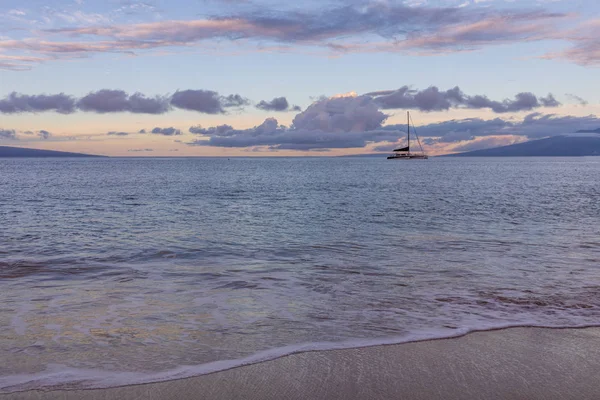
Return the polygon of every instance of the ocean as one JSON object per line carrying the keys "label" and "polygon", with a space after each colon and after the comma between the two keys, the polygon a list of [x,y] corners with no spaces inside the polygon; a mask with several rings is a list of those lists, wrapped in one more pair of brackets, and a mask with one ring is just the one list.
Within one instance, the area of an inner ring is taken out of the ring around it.
{"label": "ocean", "polygon": [[0,393],[37,388],[86,388],[115,386],[193,376],[309,350],[345,348],[458,336],[468,332],[514,326],[572,327],[600,325],[600,157],[564,158],[439,158],[409,161],[389,161],[383,158],[216,158],[0,159]]}

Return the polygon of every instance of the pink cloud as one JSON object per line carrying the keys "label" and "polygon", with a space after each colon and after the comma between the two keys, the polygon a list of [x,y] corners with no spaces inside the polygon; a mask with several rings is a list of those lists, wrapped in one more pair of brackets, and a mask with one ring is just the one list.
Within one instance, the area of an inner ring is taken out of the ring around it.
{"label": "pink cloud", "polygon": [[[161,48],[192,46],[217,40],[227,40],[233,43],[242,43],[259,51],[266,47],[289,45],[326,49],[334,53],[357,52],[413,52],[417,55],[428,55],[452,52],[471,51],[487,46],[528,41],[567,39],[573,43],[573,47],[564,51],[545,55],[545,59],[566,58],[583,65],[600,63],[599,22],[592,22],[573,31],[561,30],[559,24],[570,18],[570,14],[546,12],[542,10],[528,11],[496,11],[492,9],[482,9],[418,7],[374,3],[364,8],[348,6],[324,10],[267,14],[259,12],[234,15],[221,18],[190,20],[176,20],[142,23],[53,29],[37,32],[41,37],[18,40],[0,40],[0,51],[40,54],[49,59],[77,57],[104,52],[130,53]],[[0,59],[0,65],[25,68]],[[31,59],[28,65],[37,62]],[[97,26],[99,20],[92,20]]]}
{"label": "pink cloud", "polygon": [[550,59],[565,59],[584,66],[600,66],[600,18],[595,20],[587,21],[580,25],[578,28],[565,32],[563,38],[571,42],[573,47],[560,51],[546,54],[541,58]]}

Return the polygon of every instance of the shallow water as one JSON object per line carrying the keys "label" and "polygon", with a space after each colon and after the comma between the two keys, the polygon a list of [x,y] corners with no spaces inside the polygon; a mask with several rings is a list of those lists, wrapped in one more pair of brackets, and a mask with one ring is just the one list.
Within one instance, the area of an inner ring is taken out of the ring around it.
{"label": "shallow water", "polygon": [[34,159],[0,160],[0,322],[0,390],[9,391],[55,384],[92,387],[165,379],[222,369],[243,362],[252,362],[303,349],[344,347],[458,335],[466,331],[516,325],[563,326],[600,324],[600,158],[562,158],[431,159],[426,161],[388,161],[384,158],[168,159]]}

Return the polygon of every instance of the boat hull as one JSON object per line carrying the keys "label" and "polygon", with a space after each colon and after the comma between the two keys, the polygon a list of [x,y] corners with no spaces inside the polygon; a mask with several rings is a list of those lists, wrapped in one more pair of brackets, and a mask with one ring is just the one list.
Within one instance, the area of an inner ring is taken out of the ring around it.
{"label": "boat hull", "polygon": [[417,154],[401,154],[403,155],[397,154],[399,155],[392,155],[387,157],[387,159],[401,159],[405,160],[410,159],[428,159],[428,157],[427,155]]}

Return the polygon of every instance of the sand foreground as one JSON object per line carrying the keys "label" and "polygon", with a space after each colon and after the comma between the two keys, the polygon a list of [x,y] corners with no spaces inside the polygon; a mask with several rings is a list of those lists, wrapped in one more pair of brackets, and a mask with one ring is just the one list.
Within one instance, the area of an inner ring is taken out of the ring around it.
{"label": "sand foreground", "polygon": [[600,328],[570,329],[510,328],[502,330],[472,333],[463,337],[356,349],[309,352],[287,356],[275,360],[192,378],[149,384],[106,389],[63,391],[29,391],[0,396],[3,399],[59,399],[63,400],[88,399],[118,400],[127,399],[351,399],[600,399]]}

